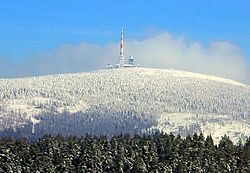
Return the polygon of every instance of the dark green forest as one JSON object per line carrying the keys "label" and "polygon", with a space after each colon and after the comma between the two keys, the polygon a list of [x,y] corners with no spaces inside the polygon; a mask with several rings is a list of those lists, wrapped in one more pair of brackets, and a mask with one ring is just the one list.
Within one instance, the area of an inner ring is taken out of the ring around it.
{"label": "dark green forest", "polygon": [[39,173],[48,172],[52,173],[56,172],[63,173],[77,172],[81,173],[90,172],[117,172],[115,173],[132,172],[141,173],[146,172],[161,173],[176,172],[174,173],[195,172],[203,173],[210,172],[219,172],[224,173],[235,172],[250,173],[250,138],[243,144],[240,140],[236,145],[226,136],[221,137],[219,144],[215,145],[211,136],[204,137],[202,134],[196,134],[183,138],[170,134],[157,133],[157,134],[144,136],[136,135],[121,135],[110,138],[103,136],[91,136],[87,135],[83,137],[67,137],[46,135],[35,141],[31,142],[24,138],[15,139],[11,138],[0,138],[0,173],[16,173],[20,172],[27,173]]}

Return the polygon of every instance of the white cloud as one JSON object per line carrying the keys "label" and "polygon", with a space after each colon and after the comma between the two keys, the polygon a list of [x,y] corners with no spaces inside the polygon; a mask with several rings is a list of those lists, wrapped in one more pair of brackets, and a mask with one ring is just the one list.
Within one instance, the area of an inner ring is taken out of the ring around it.
{"label": "white cloud", "polygon": [[173,68],[208,74],[216,75],[237,80],[245,82],[249,82],[250,76],[248,72],[246,63],[245,59],[240,50],[237,46],[231,43],[223,41],[223,42],[218,41],[216,42],[210,42],[207,48],[198,42],[189,42],[184,39],[180,38],[176,38],[167,33],[163,33],[151,38],[140,41],[133,40],[128,43],[128,48],[127,52],[134,55],[142,65],[149,67],[169,68]]}
{"label": "white cloud", "polygon": [[[210,42],[208,46],[204,46],[199,42],[194,42],[188,41],[180,37],[175,37],[166,32],[141,40],[125,40],[125,56],[133,55],[136,59],[136,62],[146,67],[167,68],[172,68],[196,72],[210,74],[233,79],[247,83],[250,83],[250,74],[243,55],[238,47],[231,43],[223,41]],[[103,46],[86,43],[82,43],[78,45],[65,44],[49,52],[25,59],[23,62],[11,62],[3,58],[0,58],[0,73],[4,76],[25,76],[56,73],[60,73],[75,72],[95,70],[101,68],[105,68],[106,64],[112,62],[118,62],[119,48],[119,43],[109,43]]]}

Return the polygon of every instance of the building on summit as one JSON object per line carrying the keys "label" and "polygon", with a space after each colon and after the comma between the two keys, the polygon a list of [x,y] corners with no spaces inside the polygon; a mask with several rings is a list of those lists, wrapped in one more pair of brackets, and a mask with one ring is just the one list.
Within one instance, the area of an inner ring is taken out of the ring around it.
{"label": "building on summit", "polygon": [[125,68],[140,67],[140,65],[139,64],[135,65],[134,62],[134,57],[132,56],[129,57],[128,62],[127,64],[126,61],[126,60],[124,56],[124,40],[123,27],[121,33],[120,49],[119,63],[114,65],[110,64],[107,64],[107,68],[109,69],[118,68]]}

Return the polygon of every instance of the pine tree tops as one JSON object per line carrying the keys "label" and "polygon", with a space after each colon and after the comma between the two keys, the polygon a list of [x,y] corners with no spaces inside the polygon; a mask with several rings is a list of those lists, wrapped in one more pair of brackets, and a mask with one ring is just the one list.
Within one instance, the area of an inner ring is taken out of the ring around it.
{"label": "pine tree tops", "polygon": [[250,145],[249,138],[245,144],[239,143],[236,146],[227,136],[223,136],[218,146],[213,144],[213,140],[210,135],[205,138],[201,135],[196,134],[184,138],[170,134],[159,133],[149,136],[141,136],[137,135],[133,136],[125,135],[121,135],[111,138],[92,136],[87,136],[79,138],[75,137],[71,137],[65,138],[61,136],[55,136],[47,135],[40,139],[30,144],[25,138],[15,140],[10,138],[4,138],[0,139],[0,172],[25,172],[29,173],[38,172],[122,172],[140,172],[142,173],[151,172],[237,172],[248,173],[250,169]]}

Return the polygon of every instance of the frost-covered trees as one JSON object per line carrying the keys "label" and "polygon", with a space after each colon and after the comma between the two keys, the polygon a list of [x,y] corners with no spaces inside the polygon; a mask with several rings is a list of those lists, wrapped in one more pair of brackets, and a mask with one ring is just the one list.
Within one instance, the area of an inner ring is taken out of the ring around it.
{"label": "frost-covered trees", "polygon": [[[106,130],[108,135],[130,132],[145,131],[156,124],[159,117],[164,114],[178,113],[200,115],[224,115],[234,120],[247,120],[250,116],[250,87],[234,81],[208,76],[173,70],[164,70],[136,68],[134,69],[125,69],[105,70],[96,72],[88,73],[53,75],[47,76],[13,79],[0,79],[0,116],[1,126],[0,130],[9,129],[19,129],[32,122],[35,127],[35,134],[50,132],[53,133],[59,132],[63,135],[68,134],[90,133],[97,134]],[[188,129],[182,125],[179,129],[179,133],[190,134],[200,128],[200,125],[191,125]],[[37,117],[37,121],[33,122],[35,117]]]}

